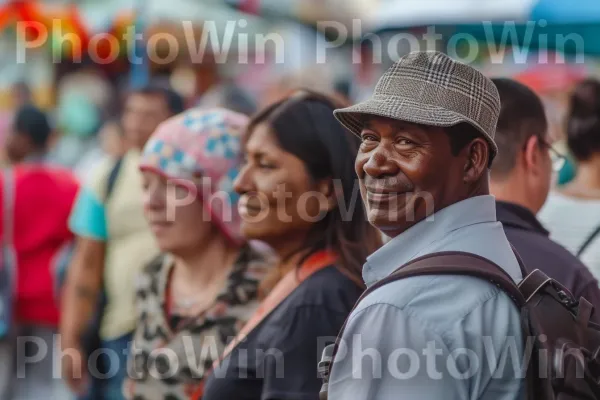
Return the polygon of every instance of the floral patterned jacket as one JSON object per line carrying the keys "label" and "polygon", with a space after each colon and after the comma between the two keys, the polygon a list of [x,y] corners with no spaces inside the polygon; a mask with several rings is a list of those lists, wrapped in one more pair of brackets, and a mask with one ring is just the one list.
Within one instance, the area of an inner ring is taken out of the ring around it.
{"label": "floral patterned jacket", "polygon": [[248,244],[241,252],[228,279],[228,283],[212,306],[196,318],[186,321],[174,330],[165,311],[168,282],[173,263],[170,257],[164,255],[151,262],[144,270],[139,279],[136,292],[137,324],[128,362],[128,377],[124,386],[125,397],[133,400],[172,400],[187,399],[202,381],[204,374],[218,358],[230,340],[234,338],[238,332],[259,306],[257,297],[259,283],[268,272],[273,260]]}

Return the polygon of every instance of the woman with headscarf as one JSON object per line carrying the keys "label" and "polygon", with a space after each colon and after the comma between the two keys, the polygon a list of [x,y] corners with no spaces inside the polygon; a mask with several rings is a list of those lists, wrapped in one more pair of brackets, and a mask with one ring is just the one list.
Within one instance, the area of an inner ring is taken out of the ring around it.
{"label": "woman with headscarf", "polygon": [[204,370],[214,362],[229,338],[233,338],[258,305],[258,285],[266,271],[267,263],[264,254],[251,246],[239,233],[240,216],[237,211],[237,196],[233,191],[233,182],[239,173],[240,151],[240,136],[248,123],[246,116],[224,109],[192,109],[168,120],[158,127],[143,151],[140,168],[143,174],[145,216],[163,254],[146,267],[139,279],[137,290],[137,324],[129,360],[129,378],[124,389],[128,399],[186,399],[202,379]]}

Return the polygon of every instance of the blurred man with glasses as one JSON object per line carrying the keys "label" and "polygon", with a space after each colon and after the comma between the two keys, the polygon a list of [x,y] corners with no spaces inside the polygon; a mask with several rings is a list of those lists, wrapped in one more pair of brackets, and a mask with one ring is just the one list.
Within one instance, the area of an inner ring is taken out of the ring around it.
{"label": "blurred man with glasses", "polygon": [[597,282],[585,265],[563,247],[549,239],[549,233],[537,219],[536,215],[545,202],[557,172],[561,170],[565,162],[565,158],[549,144],[548,131],[548,123],[542,102],[536,94],[524,85],[509,79],[494,79],[501,101],[501,112],[499,117],[495,139],[499,149],[491,170],[491,192],[495,195],[497,202],[497,218],[503,225],[507,237],[520,254],[529,270],[539,269],[566,286],[576,298],[583,296],[595,305],[600,307],[600,290]]}

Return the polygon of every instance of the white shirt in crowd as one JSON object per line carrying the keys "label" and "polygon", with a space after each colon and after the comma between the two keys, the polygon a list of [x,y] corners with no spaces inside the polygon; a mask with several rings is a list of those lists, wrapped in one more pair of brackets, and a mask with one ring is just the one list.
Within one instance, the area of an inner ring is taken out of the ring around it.
{"label": "white shirt in crowd", "polygon": [[[538,216],[540,220],[549,231],[551,239],[561,244],[575,255],[600,224],[600,199],[583,199],[571,197],[557,192],[552,192]],[[589,245],[580,257],[583,263],[587,265],[594,276],[600,280],[600,235],[598,235]]]}

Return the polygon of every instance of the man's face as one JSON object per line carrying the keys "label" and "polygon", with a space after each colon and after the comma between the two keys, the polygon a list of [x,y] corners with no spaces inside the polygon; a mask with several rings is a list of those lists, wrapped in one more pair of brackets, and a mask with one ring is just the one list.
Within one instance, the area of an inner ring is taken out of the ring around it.
{"label": "man's face", "polygon": [[150,137],[159,124],[171,116],[166,103],[162,95],[158,94],[148,94],[134,93],[127,98],[123,115],[123,128],[125,137],[129,144],[135,148],[142,148]]}
{"label": "man's face", "polygon": [[465,157],[453,155],[448,134],[441,128],[427,127],[381,117],[369,117],[361,134],[361,144],[356,160],[355,167],[359,179],[361,194],[367,210],[369,221],[388,236],[394,237],[434,212],[467,197],[467,189],[463,179],[466,162]]}

